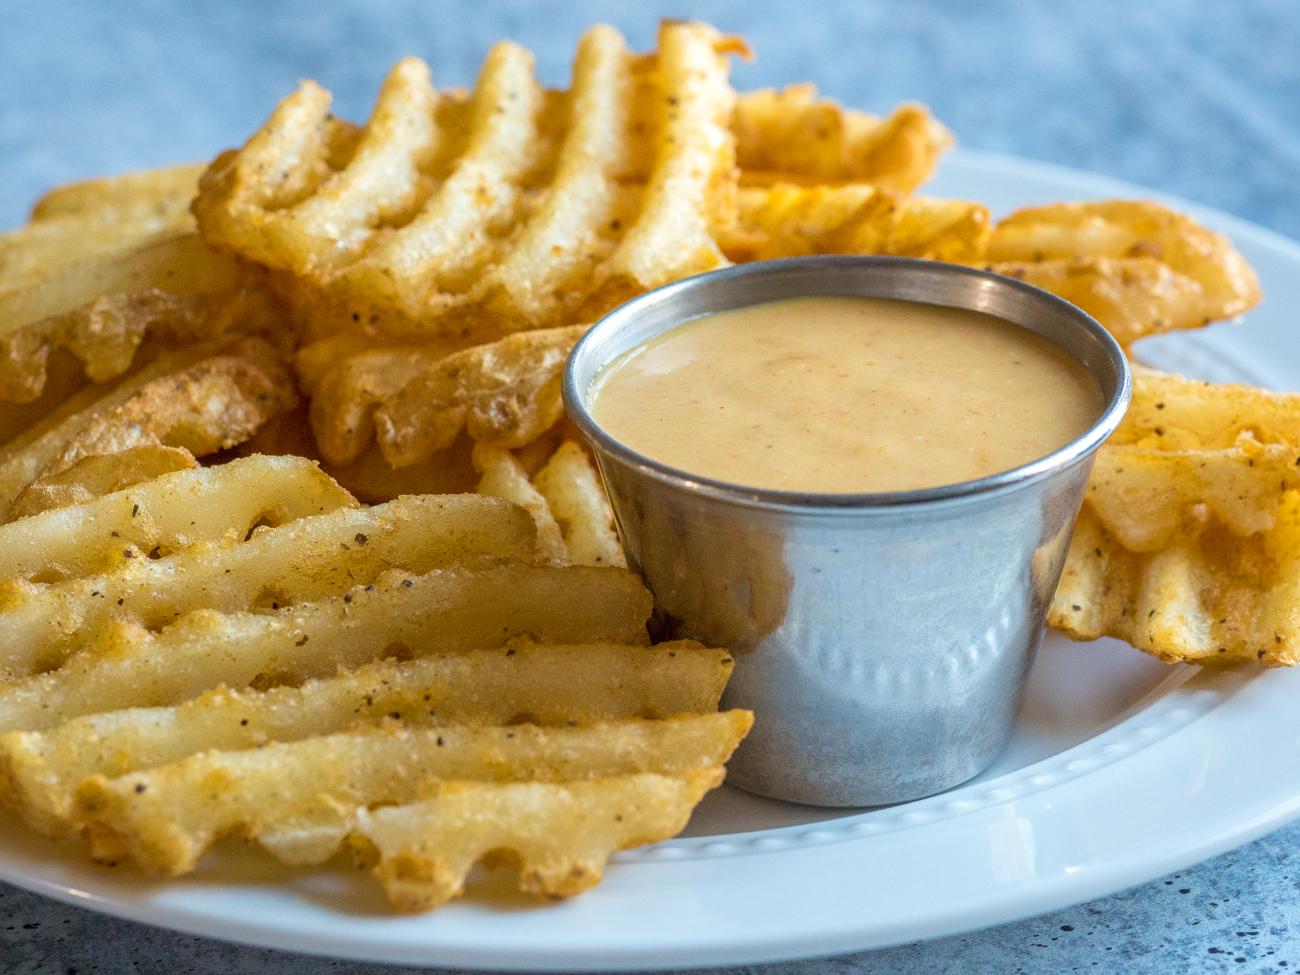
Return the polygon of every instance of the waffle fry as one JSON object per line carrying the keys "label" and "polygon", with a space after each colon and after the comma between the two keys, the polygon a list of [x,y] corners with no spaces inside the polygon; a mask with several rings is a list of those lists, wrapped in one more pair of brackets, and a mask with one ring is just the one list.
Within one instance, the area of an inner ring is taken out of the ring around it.
{"label": "waffle fry", "polygon": [[[408,467],[451,445],[463,428],[476,441],[515,449],[533,441],[559,419],[563,412],[558,383],[565,357],[586,329],[585,325],[523,333],[444,356],[440,347],[404,348],[351,355],[324,373],[312,388],[312,423],[322,455],[333,463],[350,463],[376,438],[385,458],[395,467]],[[299,357],[312,367],[313,346],[308,346]],[[301,368],[306,382],[311,374]]]}
{"label": "waffle fry", "polygon": [[179,201],[186,209],[197,192],[199,178],[209,164],[202,162],[127,173],[112,177],[88,180],[59,187],[48,192],[34,204],[31,214],[32,224],[67,217],[94,217],[108,220],[131,219],[144,214],[168,210]]}
{"label": "waffle fry", "polygon": [[240,342],[223,349],[212,344],[193,346],[166,355],[108,390],[93,385],[70,398],[55,411],[0,449],[0,501],[7,509],[37,478],[66,471],[83,458],[98,453],[112,453],[143,444],[160,444],[205,453],[243,441],[268,418],[297,400],[283,365],[266,343]]}
{"label": "waffle fry", "polygon": [[1300,565],[1294,553],[1300,552],[1300,396],[1191,381],[1137,367],[1132,407],[1114,436],[1099,452],[1049,622],[1075,640],[1114,635],[1166,661],[1260,661],[1269,666],[1294,666],[1300,659]]}
{"label": "waffle fry", "polygon": [[1002,220],[993,232],[983,258],[992,270],[1013,276],[1062,296],[1095,316],[1125,347],[1144,335],[1201,326],[1242,313],[1258,302],[1260,293],[1255,273],[1225,237],[1207,230],[1188,218],[1149,201],[1111,201],[1026,208]]}
{"label": "waffle fry", "polygon": [[[644,289],[724,263],[711,230],[726,223],[734,168],[729,122],[734,101],[723,55],[738,45],[703,24],[666,21],[652,71],[633,60],[612,28],[596,27],[580,43],[572,94],[544,93],[533,77],[531,54],[508,42],[492,48],[468,107],[466,137],[445,139],[430,107],[438,98],[422,65],[409,59],[394,69],[353,154],[333,151],[327,93],[310,83],[288,98],[242,150],[223,155],[204,178],[194,209],[205,240],[270,266],[294,271],[300,278],[296,294],[320,334],[358,327],[419,340],[443,334],[490,338],[521,327],[561,324],[565,315],[592,314]],[[619,180],[632,166],[633,131],[647,123],[632,116],[638,66],[667,102],[645,187],[629,194]],[[434,183],[439,142],[460,149],[445,177]],[[546,199],[539,209],[534,200],[543,188]]]}
{"label": "waffle fry", "polygon": [[688,770],[680,776],[632,775],[566,783],[445,783],[422,802],[361,813],[350,840],[361,864],[370,866],[395,906],[404,911],[429,910],[462,893],[469,868],[494,853],[493,862],[518,862],[521,890],[556,898],[578,894],[600,882],[607,857],[617,850],[663,840],[680,832],[700,798],[723,781],[722,768]]}
{"label": "waffle fry", "polygon": [[246,539],[255,527],[281,525],[302,518],[357,506],[355,501],[311,462],[301,458],[256,456],[209,468],[200,468],[161,476],[131,488],[76,504],[75,510],[49,510],[37,516],[0,526],[0,579],[21,578],[45,583],[89,576],[120,564],[125,548],[148,554],[172,554],[206,543],[222,542],[230,532],[238,539]]}
{"label": "waffle fry", "polygon": [[818,254],[871,254],[913,257],[958,262],[979,259],[989,235],[987,208],[962,201],[906,197],[897,192],[862,183],[802,187],[785,182],[763,188],[741,188],[739,195],[739,217],[736,227],[720,241],[727,256],[736,262]]}
{"label": "waffle fry", "polygon": [[931,175],[941,154],[953,145],[953,136],[920,105],[903,105],[885,120],[817,98],[816,86],[807,83],[791,85],[779,92],[770,88],[748,93],[739,98],[734,126],[737,142],[737,160],[742,169],[742,186],[766,186],[778,183],[832,186],[843,183],[860,183],[908,194]]}
{"label": "waffle fry", "polygon": [[730,655],[685,640],[651,647],[621,645],[543,646],[517,641],[503,649],[442,653],[403,662],[383,661],[293,687],[235,691],[220,687],[176,706],[127,709],[73,719],[48,732],[12,732],[0,738],[0,803],[14,806],[34,829],[58,837],[78,828],[71,810],[76,785],[91,774],[112,778],[174,764],[208,750],[237,751],[343,732],[360,722],[402,722],[408,729],[460,724],[517,725],[523,720],[542,726],[564,726],[632,718],[660,718],[714,712],[732,666]]}
{"label": "waffle fry", "polygon": [[476,781],[567,781],[646,772],[665,774],[723,764],[750,726],[749,712],[740,711],[651,721],[632,719],[583,727],[542,728],[528,724],[481,727],[454,724],[431,728],[378,727],[233,752],[206,751],[169,766],[110,778],[91,774],[78,786],[73,817],[98,833],[111,832],[148,873],[173,877],[190,870],[216,839],[239,830],[260,841],[281,859],[300,865],[324,862],[340,847],[359,808],[415,802],[420,781],[429,778]]}

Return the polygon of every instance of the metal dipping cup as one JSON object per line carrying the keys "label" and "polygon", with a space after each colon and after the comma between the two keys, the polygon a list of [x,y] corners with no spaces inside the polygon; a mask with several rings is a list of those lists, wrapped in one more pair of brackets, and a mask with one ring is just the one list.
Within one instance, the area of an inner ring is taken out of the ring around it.
{"label": "metal dipping cup", "polygon": [[[658,639],[689,638],[733,651],[737,662],[721,706],[752,709],[756,724],[728,765],[728,781],[750,792],[807,804],[842,807],[890,804],[933,795],[985,770],[1007,743],[1042,635],[1097,447],[1116,429],[1130,401],[1132,378],[1122,349],[1095,320],[1064,300],[1013,279],[955,265],[901,258],[821,256],[751,263],[683,280],[635,298],[600,320],[574,348],[563,375],[563,397],[568,414],[593,446],[631,568],[642,576],[656,599],[651,633]],[[637,454],[602,431],[587,408],[592,383],[604,365],[665,331],[700,315],[799,296],[862,296],[898,299],[987,312],[1046,337],[1082,363],[1100,385],[1106,406],[1086,434],[1047,457],[1004,473],[954,485],[899,493],[817,494],[755,489],[694,476]]]}

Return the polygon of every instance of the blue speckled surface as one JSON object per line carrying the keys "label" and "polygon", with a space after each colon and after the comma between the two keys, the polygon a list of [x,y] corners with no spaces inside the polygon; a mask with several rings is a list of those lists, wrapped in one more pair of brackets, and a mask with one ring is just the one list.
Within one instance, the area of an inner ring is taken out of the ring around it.
{"label": "blue speckled surface", "polygon": [[[972,0],[961,2],[703,2],[670,6],[657,2],[339,2],[111,3],[6,1],[0,13],[0,228],[20,223],[31,201],[49,185],[95,174],[206,156],[243,140],[301,75],[317,78],[334,91],[341,114],[363,118],[386,66],[406,52],[427,58],[440,85],[469,83],[491,41],[510,35],[536,51],[543,80],[564,83],[573,43],[588,22],[610,20],[638,46],[649,47],[659,15],[697,16],[750,37],[760,59],[735,71],[742,89],[808,79],[844,102],[880,112],[908,98],[925,101],[967,146],[1056,162],[1118,177],[1209,204],[1297,239],[1300,233],[1300,4],[1293,0],[1255,0],[1249,3],[1101,0],[1080,4]],[[1300,824],[1179,874],[1054,914],[955,937],[857,955],[743,969],[773,975],[864,972],[914,973],[1123,971],[1140,973],[1289,971],[1300,964]],[[375,975],[409,969],[323,960],[223,944],[106,918],[0,885],[0,972],[48,975],[193,972],[205,975],[329,972]]]}

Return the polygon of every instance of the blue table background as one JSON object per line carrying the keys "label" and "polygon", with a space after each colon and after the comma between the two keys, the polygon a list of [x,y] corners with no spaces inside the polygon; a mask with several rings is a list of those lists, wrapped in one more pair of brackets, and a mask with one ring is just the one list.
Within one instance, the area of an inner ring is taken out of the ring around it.
{"label": "blue table background", "polygon": [[[243,141],[301,77],[315,77],[334,92],[340,115],[364,120],[381,77],[396,58],[412,52],[430,61],[438,85],[470,84],[490,43],[508,36],[535,50],[543,82],[566,86],[573,47],[584,26],[599,19],[616,24],[639,49],[651,47],[659,16],[692,16],[748,36],[759,58],[733,72],[739,89],[810,80],[844,103],[882,113],[903,100],[923,100],[964,144],[1107,174],[1213,206],[1300,240],[1300,1],[1223,3],[1200,0],[1094,0],[1088,2],[808,0],[795,4],[701,0],[671,6],[655,0],[508,2],[502,0],[178,3],[3,0],[0,4],[0,229],[22,223],[34,198],[52,184],[133,168],[203,158]],[[765,975],[877,972],[914,973],[1124,971],[1135,973],[1290,971],[1300,966],[1300,824],[1181,873],[1061,912],[959,936],[849,956],[742,969]],[[194,972],[202,975],[331,972],[377,975],[410,969],[312,958],[209,941],[96,915],[0,884],[0,972],[48,975]]]}

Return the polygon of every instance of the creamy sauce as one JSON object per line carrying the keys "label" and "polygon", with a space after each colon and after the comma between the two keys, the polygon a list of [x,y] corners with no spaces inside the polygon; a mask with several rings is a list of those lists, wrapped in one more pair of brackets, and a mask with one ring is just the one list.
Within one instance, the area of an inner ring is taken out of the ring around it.
{"label": "creamy sauce", "polygon": [[887,299],[806,297],[703,316],[668,331],[611,363],[596,379],[588,402],[594,418],[612,437],[645,456],[685,472],[744,486],[816,493],[892,492],[958,483],[1009,470],[1045,456],[1081,436],[1103,412],[1101,389],[1080,363],[1046,339],[996,317],[972,311]]}

